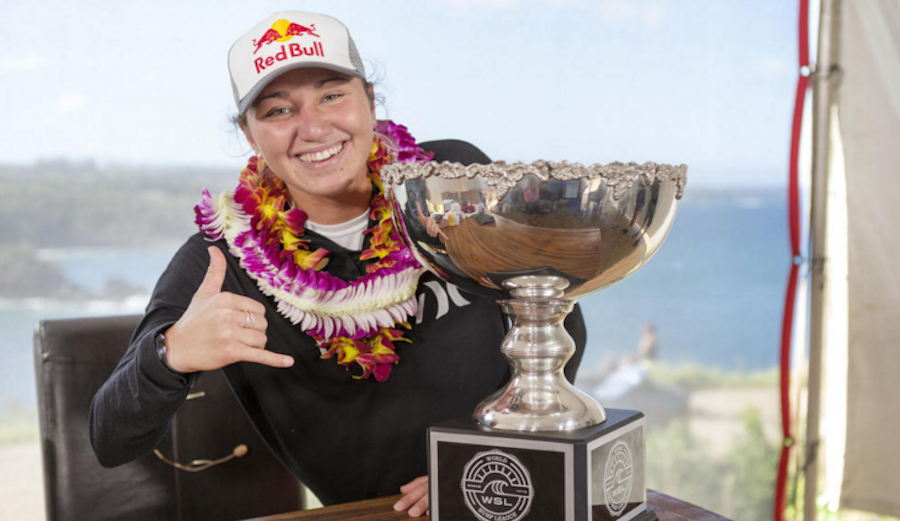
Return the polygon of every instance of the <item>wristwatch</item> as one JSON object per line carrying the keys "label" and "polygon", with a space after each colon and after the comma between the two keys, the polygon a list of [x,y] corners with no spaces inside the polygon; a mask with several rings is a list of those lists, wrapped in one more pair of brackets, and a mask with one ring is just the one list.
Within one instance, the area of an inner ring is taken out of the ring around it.
{"label": "wristwatch", "polygon": [[158,356],[161,362],[166,369],[176,374],[182,375],[186,374],[179,371],[175,370],[169,366],[166,359],[167,347],[165,334],[161,332],[157,334],[155,339],[157,356]]}

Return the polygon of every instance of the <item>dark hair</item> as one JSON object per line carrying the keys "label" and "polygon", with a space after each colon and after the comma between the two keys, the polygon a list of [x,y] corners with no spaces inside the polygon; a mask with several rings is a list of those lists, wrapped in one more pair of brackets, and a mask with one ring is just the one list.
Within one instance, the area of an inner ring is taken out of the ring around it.
{"label": "dark hair", "polygon": [[[372,107],[383,102],[380,95],[375,95],[374,90],[375,82],[363,80],[364,89]],[[242,129],[246,128],[247,124],[247,119],[246,114],[237,114],[231,118],[231,123]]]}

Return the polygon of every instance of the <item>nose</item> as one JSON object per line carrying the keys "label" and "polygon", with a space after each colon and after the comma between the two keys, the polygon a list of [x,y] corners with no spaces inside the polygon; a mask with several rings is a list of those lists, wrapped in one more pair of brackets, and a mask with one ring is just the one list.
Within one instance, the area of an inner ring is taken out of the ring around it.
{"label": "nose", "polygon": [[331,123],[326,113],[319,107],[315,104],[306,104],[300,108],[296,137],[300,140],[311,143],[318,143],[324,141],[329,135],[331,131]]}

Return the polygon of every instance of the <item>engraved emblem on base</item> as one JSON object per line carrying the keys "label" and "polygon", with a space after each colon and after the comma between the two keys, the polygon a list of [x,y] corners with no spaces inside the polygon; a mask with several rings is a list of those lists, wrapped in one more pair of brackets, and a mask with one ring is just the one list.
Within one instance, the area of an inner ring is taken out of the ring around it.
{"label": "engraved emblem on base", "polygon": [[460,486],[464,496],[464,502],[471,512],[482,521],[516,521],[525,517],[530,511],[534,495],[531,476],[527,468],[514,455],[496,449],[477,453],[465,465]]}
{"label": "engraved emblem on base", "polygon": [[603,491],[606,506],[611,516],[618,517],[623,513],[628,503],[633,486],[635,471],[630,444],[622,440],[617,440],[606,460],[603,476]]}
{"label": "engraved emblem on base", "polygon": [[480,403],[471,417],[447,420],[428,429],[431,520],[519,521],[524,520],[613,521],[649,521],[657,518],[647,507],[644,457],[645,421],[641,412],[607,409],[566,381],[563,370],[576,347],[562,323],[575,304],[575,299],[620,281],[641,267],[657,250],[670,229],[686,180],[686,167],[654,164],[584,165],[538,161],[530,165],[498,163],[465,166],[451,163],[386,164],[382,176],[394,219],[412,253],[432,272],[467,291],[496,299],[512,323],[500,349],[512,365],[510,382]]}

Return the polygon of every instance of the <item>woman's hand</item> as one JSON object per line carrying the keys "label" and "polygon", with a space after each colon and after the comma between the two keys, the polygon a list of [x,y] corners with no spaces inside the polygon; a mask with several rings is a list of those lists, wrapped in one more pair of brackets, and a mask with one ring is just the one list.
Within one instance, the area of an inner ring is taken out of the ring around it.
{"label": "woman's hand", "polygon": [[409,517],[418,517],[423,514],[428,515],[428,476],[421,476],[401,487],[400,490],[404,495],[401,499],[396,502],[393,507],[395,511],[399,511],[408,510]]}
{"label": "woman's hand", "polygon": [[194,295],[184,315],[165,332],[167,349],[166,362],[173,370],[186,373],[213,370],[237,362],[246,361],[277,367],[293,366],[294,358],[265,351],[267,323],[264,305],[250,298],[221,291],[227,267],[224,255],[217,247],[210,247],[208,251],[210,256],[209,268],[204,279]]}
{"label": "woman's hand", "polygon": [[430,216],[425,216],[420,203],[417,200],[416,205],[418,212],[417,220],[419,224],[425,227],[429,236],[436,237],[439,235],[447,242],[448,237],[442,230],[440,225]]}

